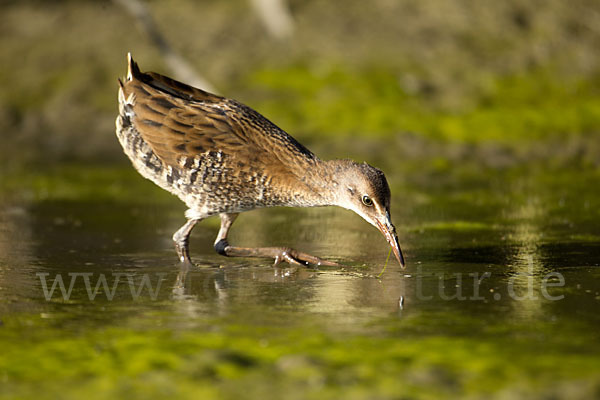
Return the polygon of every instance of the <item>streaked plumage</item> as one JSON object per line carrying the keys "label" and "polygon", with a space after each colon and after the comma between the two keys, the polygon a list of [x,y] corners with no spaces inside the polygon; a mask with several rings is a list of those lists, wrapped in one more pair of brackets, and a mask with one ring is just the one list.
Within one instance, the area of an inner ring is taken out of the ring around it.
{"label": "streaked plumage", "polygon": [[[298,207],[336,205],[354,210],[383,232],[387,229],[390,243],[398,245],[394,229],[389,218],[389,188],[385,177],[381,171],[366,164],[359,164],[349,160],[323,161],[289,135],[254,110],[236,101],[208,93],[152,72],[142,73],[130,55],[127,78],[119,84],[119,114],[116,121],[117,136],[126,154],[140,173],[164,189],[178,196],[190,208],[186,213],[189,222],[173,236],[182,261],[189,261],[187,242],[189,234],[197,221],[217,214],[221,214],[222,226],[215,246],[220,253],[226,255],[263,256],[276,257],[281,251],[301,256],[279,257],[289,262],[322,263],[320,259],[289,249],[272,248],[254,249],[233,248],[226,241],[227,232],[237,213],[263,207],[284,206]],[[356,208],[356,200],[368,195],[375,204]],[[402,265],[401,254],[398,247],[397,256]],[[380,215],[382,221],[376,222],[375,214]],[[369,209],[377,209],[377,213],[369,213]]]}

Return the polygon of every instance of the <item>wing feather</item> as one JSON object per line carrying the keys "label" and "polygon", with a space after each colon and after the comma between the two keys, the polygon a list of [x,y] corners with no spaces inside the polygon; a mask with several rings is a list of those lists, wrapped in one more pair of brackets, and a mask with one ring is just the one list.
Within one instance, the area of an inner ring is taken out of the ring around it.
{"label": "wing feather", "polygon": [[221,152],[240,163],[252,163],[256,167],[269,168],[280,174],[291,173],[295,175],[302,174],[307,164],[315,163],[316,158],[314,154],[286,133],[257,112],[246,106],[233,100],[218,96],[190,86],[153,72],[142,73],[135,62],[130,58],[128,78],[123,87],[124,97],[134,96],[134,125],[139,133],[163,163],[175,167],[179,165],[182,158],[208,152]]}

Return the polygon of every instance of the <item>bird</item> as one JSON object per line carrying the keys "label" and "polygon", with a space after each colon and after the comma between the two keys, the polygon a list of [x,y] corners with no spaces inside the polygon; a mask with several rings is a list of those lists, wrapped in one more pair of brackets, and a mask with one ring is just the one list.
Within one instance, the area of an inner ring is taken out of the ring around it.
{"label": "bird", "polygon": [[275,266],[282,262],[302,266],[315,265],[340,266],[340,264],[286,247],[265,247],[251,248],[231,246],[227,238],[230,228],[240,213],[254,209],[279,206],[292,207],[338,206],[354,211],[384,235],[401,267],[406,266],[390,213],[391,193],[384,172],[366,163],[360,163],[347,159],[322,160],[290,135],[253,109],[235,100],[210,93],[154,72],[142,72],[129,52],[127,76],[118,80],[118,97],[119,109],[116,121],[116,135],[124,151],[137,171],[143,176],[182,200],[188,208],[185,214],[187,221],[172,236],[180,263],[192,264],[189,252],[189,237],[196,223],[217,214],[220,218],[220,228],[213,246],[217,253],[229,257],[254,257],[273,258]]}

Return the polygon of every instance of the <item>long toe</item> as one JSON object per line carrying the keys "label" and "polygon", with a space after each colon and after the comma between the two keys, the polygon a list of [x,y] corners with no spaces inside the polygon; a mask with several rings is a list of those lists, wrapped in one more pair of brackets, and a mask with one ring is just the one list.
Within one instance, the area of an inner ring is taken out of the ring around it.
{"label": "long toe", "polygon": [[282,249],[280,253],[279,254],[275,256],[274,266],[278,265],[282,262],[286,262],[291,265],[303,266],[307,266],[307,263],[303,262],[302,263],[295,257],[293,253],[296,252],[292,249]]}
{"label": "long toe", "polygon": [[326,266],[343,267],[343,265],[337,263],[332,261],[325,260],[315,256],[305,253],[297,251],[292,249],[289,252],[296,262],[302,265],[307,266],[305,265]]}

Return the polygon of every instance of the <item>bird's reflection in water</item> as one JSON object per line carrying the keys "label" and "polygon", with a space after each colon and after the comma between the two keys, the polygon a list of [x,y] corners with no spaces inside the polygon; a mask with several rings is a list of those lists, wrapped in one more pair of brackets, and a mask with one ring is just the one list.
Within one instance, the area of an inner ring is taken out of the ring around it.
{"label": "bird's reflection in water", "polygon": [[172,290],[175,311],[189,317],[219,317],[236,316],[243,319],[255,315],[258,319],[267,310],[279,312],[303,313],[320,315],[327,314],[337,318],[346,318],[355,319],[370,318],[374,315],[396,313],[400,316],[406,308],[404,301],[407,294],[406,280],[389,270],[385,282],[366,272],[359,273],[358,269],[346,270],[322,268],[318,269],[290,266],[281,266],[273,267],[269,262],[259,265],[249,263],[198,265],[188,264],[180,266]]}
{"label": "bird's reflection in water", "polygon": [[238,264],[225,266],[216,264],[200,264],[180,263],[172,291],[173,300],[192,300],[213,301],[225,305],[231,293],[236,296],[246,295],[251,291],[260,290],[261,284],[274,284],[307,280],[314,278],[319,274],[318,270],[294,266],[260,266],[245,264]]}

